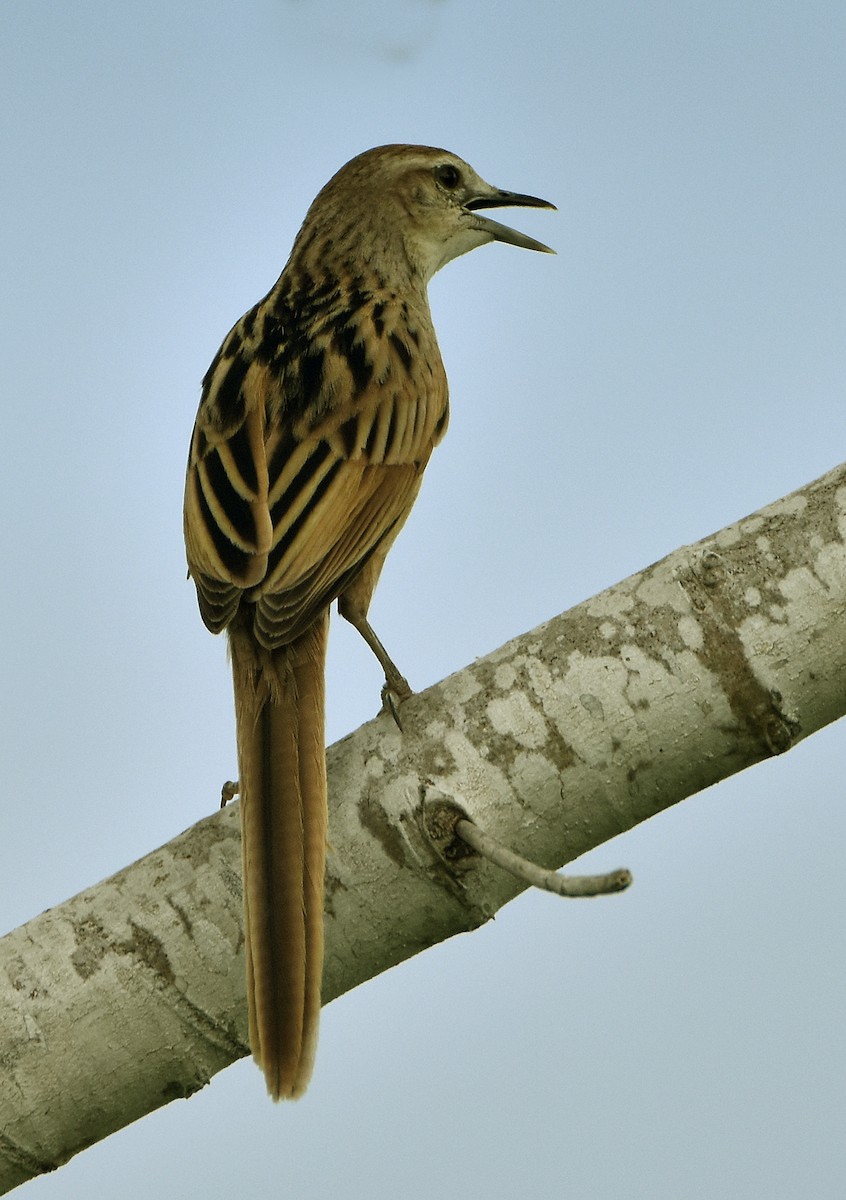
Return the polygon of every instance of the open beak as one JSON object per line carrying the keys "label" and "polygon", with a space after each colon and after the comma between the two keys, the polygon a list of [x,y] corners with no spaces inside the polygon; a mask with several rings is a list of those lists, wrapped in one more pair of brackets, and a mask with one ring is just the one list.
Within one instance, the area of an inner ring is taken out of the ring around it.
{"label": "open beak", "polygon": [[[473,197],[464,203],[464,208],[474,212],[480,209],[499,207],[529,207],[555,210],[556,206],[550,202],[536,197],[492,188],[490,193]],[[551,248],[520,232],[484,216],[477,216],[475,220],[477,228],[486,232],[495,240],[523,248],[548,253],[556,253]]]}

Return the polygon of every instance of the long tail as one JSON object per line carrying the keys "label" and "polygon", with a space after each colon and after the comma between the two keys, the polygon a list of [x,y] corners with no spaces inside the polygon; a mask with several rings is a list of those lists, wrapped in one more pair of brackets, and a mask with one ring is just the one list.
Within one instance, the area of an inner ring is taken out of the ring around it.
{"label": "long tail", "polygon": [[324,729],[324,683],[328,612],[293,643],[272,652],[259,646],[251,632],[243,626],[230,627],[239,761],[249,1028],[252,1054],[264,1073],[269,1093],[274,1099],[295,1098],[304,1092],[312,1072],[317,1042],[323,957],[323,923],[327,801]]}

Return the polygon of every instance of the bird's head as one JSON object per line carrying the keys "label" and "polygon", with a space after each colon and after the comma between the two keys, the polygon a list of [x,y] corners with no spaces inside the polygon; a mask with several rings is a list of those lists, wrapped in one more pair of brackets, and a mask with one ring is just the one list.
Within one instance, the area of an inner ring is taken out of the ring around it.
{"label": "bird's head", "polygon": [[378,265],[379,258],[405,258],[412,270],[426,281],[449,261],[485,243],[497,241],[540,252],[555,253],[548,246],[482,214],[481,210],[499,207],[556,208],[552,203],[536,197],[500,189],[485,182],[467,162],[447,151],[426,146],[390,145],[374,148],[352,159],[328,182],[312,205],[305,226],[332,226],[347,245],[353,242],[359,255]]}

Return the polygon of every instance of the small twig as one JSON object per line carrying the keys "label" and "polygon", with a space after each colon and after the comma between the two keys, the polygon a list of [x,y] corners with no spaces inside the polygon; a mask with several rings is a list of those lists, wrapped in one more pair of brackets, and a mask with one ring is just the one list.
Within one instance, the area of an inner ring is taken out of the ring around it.
{"label": "small twig", "polygon": [[619,892],[627,888],[632,882],[631,872],[626,869],[619,869],[607,874],[591,876],[565,876],[539,866],[511,851],[465,817],[455,823],[455,833],[478,853],[530,885],[565,897],[585,897]]}

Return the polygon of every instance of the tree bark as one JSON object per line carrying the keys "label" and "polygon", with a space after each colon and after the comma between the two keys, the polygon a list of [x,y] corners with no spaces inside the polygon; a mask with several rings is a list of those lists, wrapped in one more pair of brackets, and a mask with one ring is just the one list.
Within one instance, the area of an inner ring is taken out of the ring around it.
{"label": "tree bark", "polygon": [[[514,641],[404,704],[403,733],[383,714],[329,749],[330,843],[326,888],[326,1002],[433,943],[483,923],[525,886],[470,851],[457,852],[443,797],[500,840],[543,866],[556,867],[717,781],[789,747],[846,712],[846,465],[692,547],[686,547]],[[63,1163],[75,1153],[170,1100],[189,1095],[247,1051],[237,811],[231,805],[109,879],[29,922],[0,941],[0,1193]]]}

